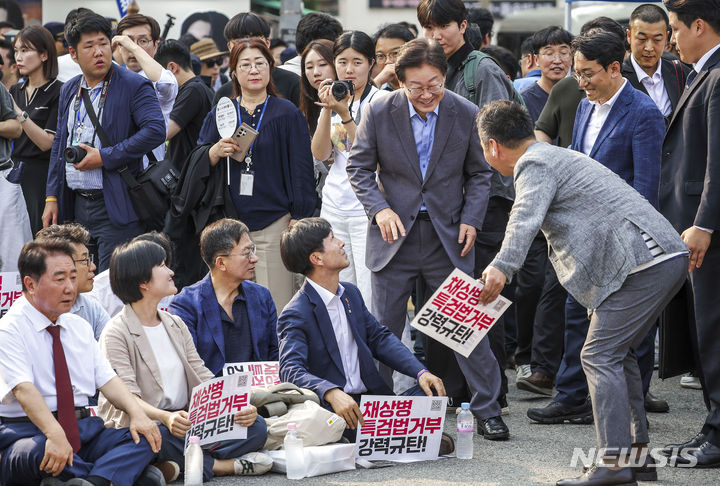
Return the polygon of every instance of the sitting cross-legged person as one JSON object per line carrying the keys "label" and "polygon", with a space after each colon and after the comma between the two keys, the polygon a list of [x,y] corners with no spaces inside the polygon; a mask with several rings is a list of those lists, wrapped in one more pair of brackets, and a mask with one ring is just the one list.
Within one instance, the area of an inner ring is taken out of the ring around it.
{"label": "sitting cross-legged person", "polygon": [[278,357],[277,336],[276,332],[277,314],[274,303],[268,289],[251,281],[258,258],[247,226],[238,220],[225,218],[208,225],[202,232],[200,238],[201,255],[210,270],[208,275],[198,282],[185,288],[173,299],[168,311],[182,319],[189,329],[198,352],[208,368],[217,376],[221,373],[225,364],[254,361],[276,361]]}
{"label": "sitting cross-legged person", "polygon": [[[110,281],[112,290],[125,304],[121,312],[108,323],[100,339],[101,348],[117,373],[136,397],[136,401],[151,419],[161,422],[162,446],[156,458],[158,467],[168,481],[175,480],[183,468],[185,436],[191,426],[186,409],[194,387],[214,377],[213,373],[205,367],[195,348],[190,333],[182,320],[157,308],[161,299],[177,292],[173,279],[173,272],[165,264],[166,255],[162,246],[150,241],[135,240],[115,249],[110,260]],[[248,428],[246,439],[226,440],[203,446],[204,453],[203,476],[206,482],[215,475],[250,474],[261,474],[268,471],[273,461],[266,455],[254,452],[261,449],[266,439],[267,431],[264,419],[258,416],[256,408],[250,404],[235,415],[235,423]],[[124,427],[128,420],[127,415],[110,404],[100,395],[100,414],[109,426]]]}

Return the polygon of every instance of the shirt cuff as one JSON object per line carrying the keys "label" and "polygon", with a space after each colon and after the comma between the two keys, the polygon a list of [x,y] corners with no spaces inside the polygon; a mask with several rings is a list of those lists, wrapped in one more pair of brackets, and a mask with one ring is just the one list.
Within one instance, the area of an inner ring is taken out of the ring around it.
{"label": "shirt cuff", "polygon": [[699,229],[708,233],[712,235],[714,231],[713,229],[709,229],[695,225],[693,226],[698,229]]}

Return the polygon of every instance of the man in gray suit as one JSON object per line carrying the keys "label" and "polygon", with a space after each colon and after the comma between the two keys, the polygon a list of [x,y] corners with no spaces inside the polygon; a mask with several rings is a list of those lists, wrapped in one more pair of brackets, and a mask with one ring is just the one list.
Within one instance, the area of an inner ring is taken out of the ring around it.
{"label": "man in gray suit", "polygon": [[[514,175],[516,197],[501,250],[483,273],[486,284],[480,301],[490,304],[521,266],[535,234],[541,230],[547,238],[550,259],[560,282],[575,299],[591,312],[590,325],[581,356],[593,406],[598,447],[605,452],[602,462],[589,468],[579,478],[560,480],[557,485],[599,485],[634,484],[636,472],[648,472],[648,437],[641,378],[634,350],[643,340],[665,306],[687,278],[688,254],[685,244],[670,223],[656,211],[648,201],[612,171],[583,154],[536,141],[530,116],[523,108],[508,102],[498,101],[486,106],[478,116],[478,127],[486,158],[491,165],[504,175]],[[620,467],[618,461],[630,455],[642,458],[630,467]]]}
{"label": "man in gray suit", "polygon": [[[476,106],[444,88],[447,61],[440,45],[425,39],[417,39],[405,44],[396,61],[396,72],[402,88],[368,105],[364,112],[346,167],[350,181],[369,218],[366,264],[372,272],[373,308],[379,321],[400,338],[404,326],[407,302],[416,278],[422,276],[431,295],[455,267],[473,275],[474,242],[487,208],[491,171],[482,158],[482,151],[474,122],[478,110]],[[430,352],[426,358],[426,367],[445,381],[446,375],[455,378],[448,357],[458,363],[472,394],[471,409],[478,420],[480,432],[486,439],[506,439],[510,433],[501,418],[497,400],[500,384],[499,370],[487,340],[482,340],[468,359],[456,352],[439,359]],[[460,394],[460,390],[447,390],[448,395]]]}

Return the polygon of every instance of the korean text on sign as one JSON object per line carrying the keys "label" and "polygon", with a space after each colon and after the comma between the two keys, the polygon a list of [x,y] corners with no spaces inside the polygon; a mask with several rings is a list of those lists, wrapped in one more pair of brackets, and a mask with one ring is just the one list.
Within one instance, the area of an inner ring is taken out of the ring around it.
{"label": "korean text on sign", "polygon": [[2,272],[0,275],[0,317],[5,315],[15,301],[22,296],[22,285],[19,272]]}
{"label": "korean text on sign", "polygon": [[201,445],[227,439],[243,439],[247,437],[247,428],[234,424],[234,417],[236,413],[247,407],[250,401],[250,386],[251,378],[250,373],[237,373],[233,375],[212,379],[193,388],[189,409],[189,419],[192,424],[187,436],[199,436]]}
{"label": "korean text on sign", "polygon": [[250,372],[252,376],[251,386],[256,387],[269,388],[280,383],[279,372],[279,361],[261,361],[259,362],[227,363],[223,369],[224,376],[245,372]]}

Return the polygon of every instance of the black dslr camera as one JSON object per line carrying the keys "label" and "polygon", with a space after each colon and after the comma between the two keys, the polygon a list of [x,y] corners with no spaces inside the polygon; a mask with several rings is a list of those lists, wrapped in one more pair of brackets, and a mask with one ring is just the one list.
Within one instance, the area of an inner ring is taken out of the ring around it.
{"label": "black dslr camera", "polygon": [[354,86],[352,81],[342,80],[332,81],[331,90],[332,94],[336,99],[338,101],[342,101],[349,94],[351,97],[354,96]]}
{"label": "black dslr camera", "polygon": [[[67,164],[75,164],[80,162],[84,158],[87,153],[87,151],[79,146],[74,145],[65,148],[63,152],[63,156]],[[92,145],[88,143],[88,146],[92,147]]]}

